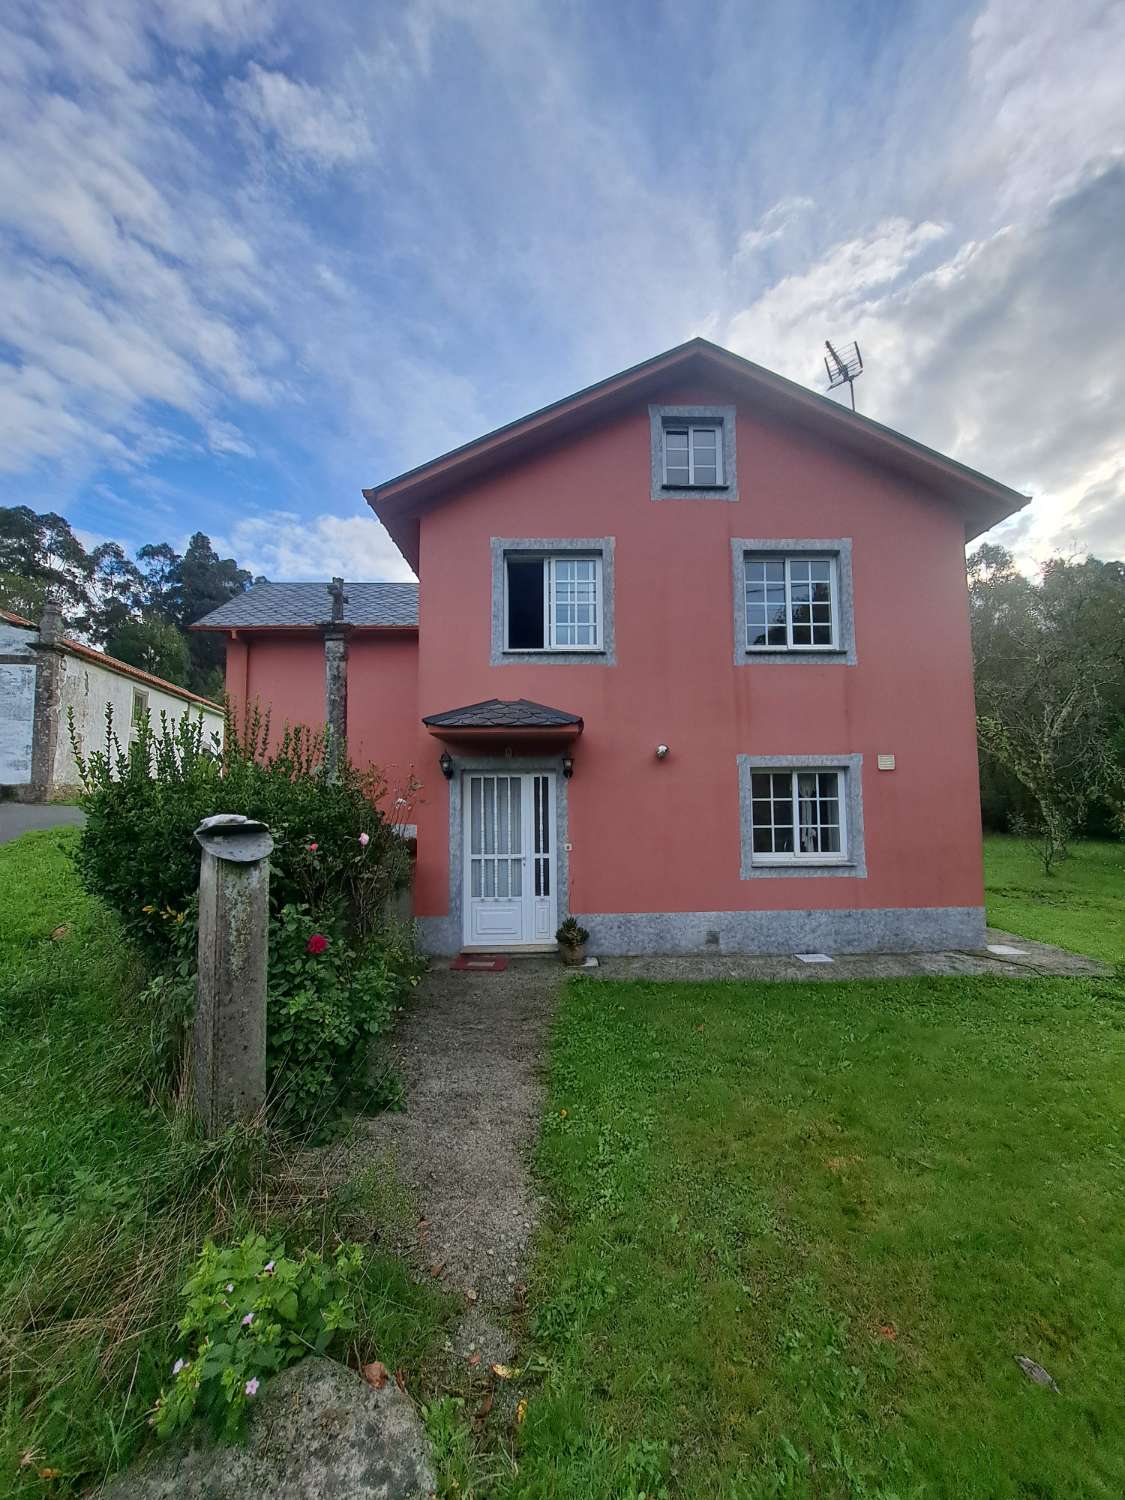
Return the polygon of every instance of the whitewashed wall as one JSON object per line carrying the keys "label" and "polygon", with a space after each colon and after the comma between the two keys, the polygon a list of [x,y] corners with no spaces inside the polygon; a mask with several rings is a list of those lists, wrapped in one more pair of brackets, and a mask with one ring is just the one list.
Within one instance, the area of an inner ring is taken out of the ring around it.
{"label": "whitewashed wall", "polygon": [[147,693],[149,712],[154,728],[158,729],[162,711],[174,725],[185,714],[203,718],[205,739],[209,742],[213,732],[223,741],[223,714],[95,664],[87,659],[67,653],[64,658],[64,673],[61,691],[59,727],[52,781],[56,788],[77,786],[79,779],[69,733],[69,711],[73,709],[75,727],[83,753],[104,747],[106,703],[112,704],[115,730],[122,745],[126,744],[133,713],[134,690]]}

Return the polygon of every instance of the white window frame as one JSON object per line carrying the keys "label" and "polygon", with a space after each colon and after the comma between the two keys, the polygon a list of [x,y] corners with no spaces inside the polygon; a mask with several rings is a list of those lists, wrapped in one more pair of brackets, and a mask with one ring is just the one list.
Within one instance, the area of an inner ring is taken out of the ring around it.
{"label": "white window frame", "polygon": [[[851,863],[849,853],[848,806],[849,788],[847,779],[850,773],[848,768],[811,764],[807,766],[755,766],[750,774],[789,775],[793,818],[792,825],[795,849],[790,853],[759,853],[752,848],[755,829],[751,779],[750,825],[750,857],[753,865],[776,866],[810,865],[814,866],[843,865]],[[840,850],[836,852],[802,851],[796,848],[799,838],[799,798],[797,790],[798,779],[801,774],[831,774],[837,776],[837,801],[839,812]]]}
{"label": "white window frame", "polygon": [[[786,553],[782,554],[760,553],[749,550],[744,554],[742,572],[743,600],[742,613],[745,650],[750,653],[789,653],[838,651],[840,647],[840,622],[839,609],[840,573],[837,556],[820,553]],[[793,642],[793,618],[792,585],[790,565],[795,562],[827,562],[830,569],[830,618],[831,642],[797,643]],[[746,563],[751,562],[782,562],[784,569],[786,644],[759,644],[750,642],[751,628],[749,618],[749,581],[746,574]]]}
{"label": "white window frame", "polygon": [[[708,489],[725,487],[724,466],[724,424],[721,418],[691,422],[683,422],[670,419],[664,422],[662,430],[663,483],[666,487],[683,488],[701,488]],[[695,477],[694,433],[705,430],[715,432],[716,480],[697,483]],[[686,431],[688,440],[688,467],[689,475],[686,487],[681,480],[671,481],[668,476],[668,456],[667,433]]]}
{"label": "white window frame", "polygon": [[[543,555],[538,558],[543,567],[544,647],[511,647],[508,634],[510,623],[509,592],[509,563],[514,559],[524,562],[535,560],[535,554],[506,553],[504,557],[504,650],[524,654],[545,655],[551,653],[604,653],[603,560],[597,553],[564,552]],[[558,563],[588,561],[594,564],[594,622],[595,640],[591,645],[557,641],[553,607],[555,596],[555,570]]]}

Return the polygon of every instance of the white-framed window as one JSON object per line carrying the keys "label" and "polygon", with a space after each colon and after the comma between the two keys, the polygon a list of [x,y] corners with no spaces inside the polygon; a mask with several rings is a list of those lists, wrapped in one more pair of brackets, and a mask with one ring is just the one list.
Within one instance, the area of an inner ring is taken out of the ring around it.
{"label": "white-framed window", "polygon": [[799,864],[804,861],[820,865],[847,860],[846,770],[796,769],[754,770],[750,777],[752,861],[756,864]]}
{"label": "white-framed window", "polygon": [[147,691],[139,688],[134,688],[132,693],[131,732],[132,736],[138,734],[143,726],[146,715],[149,709],[149,695]]}
{"label": "white-framed window", "polygon": [[747,651],[770,651],[834,650],[839,646],[838,581],[836,557],[763,554],[749,554],[744,558],[745,640]]}
{"label": "white-framed window", "polygon": [[666,423],[663,430],[663,484],[669,488],[701,487],[721,487],[725,482],[723,476],[723,432],[721,423]]}
{"label": "white-framed window", "polygon": [[509,553],[505,559],[505,649],[511,651],[549,651],[574,652],[603,650],[602,558],[595,555],[570,554],[544,555]]}

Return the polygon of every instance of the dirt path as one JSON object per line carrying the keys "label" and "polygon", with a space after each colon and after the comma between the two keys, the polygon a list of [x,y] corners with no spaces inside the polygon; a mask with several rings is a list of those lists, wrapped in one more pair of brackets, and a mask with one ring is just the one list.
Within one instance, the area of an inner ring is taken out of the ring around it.
{"label": "dirt path", "polygon": [[460,1359],[479,1351],[483,1365],[512,1358],[507,1325],[524,1274],[528,1244],[540,1211],[528,1166],[542,1115],[545,1092],[543,1069],[546,1038],[563,973],[557,962],[521,961],[502,974],[475,974],[436,968],[427,975],[396,1036],[393,1046],[406,1094],[406,1111],[381,1115],[365,1124],[363,1142],[391,1160],[397,1179],[411,1192],[423,1217],[412,1244],[401,1245],[427,1269],[439,1268],[444,1285],[465,1295],[466,1312],[453,1340],[453,1354]]}

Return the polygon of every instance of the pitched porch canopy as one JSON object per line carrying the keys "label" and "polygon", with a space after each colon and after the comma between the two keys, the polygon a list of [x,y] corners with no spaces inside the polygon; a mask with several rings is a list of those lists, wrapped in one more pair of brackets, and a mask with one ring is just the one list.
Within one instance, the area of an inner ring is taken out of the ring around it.
{"label": "pitched porch canopy", "polygon": [[569,712],[523,699],[503,700],[493,699],[422,717],[429,733],[442,740],[463,742],[467,740],[510,743],[523,740],[563,742],[575,740],[583,731],[583,718]]}

